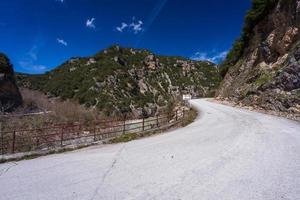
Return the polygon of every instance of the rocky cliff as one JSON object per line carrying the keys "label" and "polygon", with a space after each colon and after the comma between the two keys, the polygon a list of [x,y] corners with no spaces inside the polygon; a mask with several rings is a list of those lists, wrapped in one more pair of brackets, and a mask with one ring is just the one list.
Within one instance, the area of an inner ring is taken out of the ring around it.
{"label": "rocky cliff", "polygon": [[11,65],[9,60],[4,54],[0,53],[0,113],[3,112],[9,112],[21,105],[22,101],[22,99],[18,89],[15,83],[14,73],[12,65]]}
{"label": "rocky cliff", "polygon": [[254,0],[252,9],[248,13],[246,17],[245,27],[241,39],[236,42],[221,67],[225,76],[216,95],[221,98],[226,98],[244,105],[262,108],[266,110],[271,110],[279,112],[291,117],[300,119],[300,17],[300,0]]}
{"label": "rocky cliff", "polygon": [[73,58],[63,64],[55,69],[43,75],[18,75],[18,81],[19,85],[28,88],[42,91],[53,97],[58,97],[75,100],[89,107],[96,108],[102,111],[107,115],[118,115],[121,113],[133,113],[136,115],[152,115],[160,109],[167,107],[184,93],[191,93],[195,96],[206,97],[213,96],[221,80],[215,64],[205,61],[201,62],[188,60],[180,57],[158,56],[149,51],[140,49],[124,48],[117,46],[113,46],[90,57],[80,58]]}

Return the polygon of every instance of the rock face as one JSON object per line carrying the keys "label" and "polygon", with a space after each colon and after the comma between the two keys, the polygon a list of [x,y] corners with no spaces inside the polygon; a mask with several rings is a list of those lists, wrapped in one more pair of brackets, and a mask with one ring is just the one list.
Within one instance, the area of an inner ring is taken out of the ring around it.
{"label": "rock face", "polygon": [[70,99],[78,101],[88,107],[96,108],[108,115],[120,115],[120,113],[133,113],[137,115],[153,115],[159,110],[165,108],[178,98],[181,98],[182,93],[188,92],[196,96],[204,97],[213,96],[221,80],[221,78],[215,64],[208,62],[193,61],[178,57],[158,56],[149,51],[140,49],[124,48],[117,46],[113,46],[102,51],[91,57],[86,58],[74,59],[63,64],[49,73],[43,75],[27,76],[19,76],[19,84],[25,87],[42,91],[46,93],[50,96],[57,96],[66,99]]}
{"label": "rock face", "polygon": [[300,27],[300,0],[272,0],[273,6],[267,10],[267,14],[260,19],[254,26],[253,30],[249,35],[249,40],[242,50],[243,53],[237,61],[229,66],[229,69],[216,95],[221,98],[227,98],[245,105],[263,108],[263,109],[277,111],[289,116],[300,119]]}
{"label": "rock face", "polygon": [[13,110],[17,107],[21,105],[22,101],[22,99],[18,89],[15,83],[14,74],[14,72],[9,60],[4,54],[0,53],[0,113],[3,112],[9,112]]}

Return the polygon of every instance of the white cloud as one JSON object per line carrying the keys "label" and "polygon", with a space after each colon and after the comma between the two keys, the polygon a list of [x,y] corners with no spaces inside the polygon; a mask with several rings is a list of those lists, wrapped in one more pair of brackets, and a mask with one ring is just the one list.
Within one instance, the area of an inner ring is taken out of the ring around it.
{"label": "white cloud", "polygon": [[18,63],[20,66],[21,67],[25,70],[31,73],[33,72],[34,73],[43,73],[48,70],[46,66],[37,64],[34,64],[34,61],[29,59],[27,60],[18,62]]}
{"label": "white cloud", "polygon": [[37,71],[43,71],[43,72],[47,70],[47,67],[43,65],[33,65],[34,70]]}
{"label": "white cloud", "polygon": [[86,27],[93,29],[97,28],[96,27],[95,22],[96,19],[94,18],[90,18],[92,19],[87,19],[86,23]]}
{"label": "white cloud", "polygon": [[134,16],[131,23],[122,22],[121,25],[122,26],[117,26],[116,29],[117,31],[122,32],[127,29],[130,31],[131,31],[135,34],[137,34],[142,31],[143,31],[143,22],[140,20],[136,21],[136,19]]}
{"label": "white cloud", "polygon": [[37,64],[39,51],[40,51],[40,45],[41,45],[38,41],[36,45],[35,43],[24,56],[18,63],[20,67],[24,68],[22,69],[30,73],[44,73],[46,70],[47,72],[47,67],[45,65]]}
{"label": "white cloud", "polygon": [[130,26],[133,30],[135,34],[136,34],[143,30],[142,26],[143,24],[143,22],[139,20],[137,23],[134,22],[130,24]]}
{"label": "white cloud", "polygon": [[68,46],[68,43],[62,39],[57,38],[57,42],[60,44],[64,46]]}
{"label": "white cloud", "polygon": [[46,71],[47,69],[47,67],[43,65],[36,65],[32,63],[34,62],[30,61],[20,61],[19,64],[20,66],[28,71],[37,73],[41,73]]}
{"label": "white cloud", "polygon": [[38,56],[38,48],[35,44],[29,51],[27,54],[31,57],[32,60],[37,60],[38,58],[37,54]]}
{"label": "white cloud", "polygon": [[64,0],[55,0],[58,1],[62,3],[64,3]]}
{"label": "white cloud", "polygon": [[120,27],[116,27],[116,30],[120,32],[123,32],[124,29],[128,27],[128,24],[127,24],[123,22],[122,23]]}
{"label": "white cloud", "polygon": [[223,61],[226,56],[228,52],[229,51],[224,51],[220,52],[209,52],[211,53],[203,52],[196,52],[194,55],[190,57],[192,60],[196,60],[200,61],[201,60],[205,60],[215,63],[219,63]]}

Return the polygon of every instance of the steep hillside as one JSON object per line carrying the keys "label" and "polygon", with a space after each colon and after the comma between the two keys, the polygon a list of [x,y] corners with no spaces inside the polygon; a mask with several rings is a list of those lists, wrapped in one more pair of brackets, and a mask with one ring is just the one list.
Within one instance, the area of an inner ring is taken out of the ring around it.
{"label": "steep hillside", "polygon": [[7,112],[11,111],[22,104],[22,99],[18,89],[15,83],[14,73],[12,65],[11,65],[9,60],[4,54],[0,53],[0,113],[3,112]]}
{"label": "steep hillside", "polygon": [[45,92],[50,96],[76,100],[88,107],[95,107],[109,115],[124,113],[133,113],[139,115],[149,115],[153,114],[159,109],[168,106],[184,92],[189,92],[196,96],[212,96],[218,86],[221,79],[219,75],[218,70],[214,64],[209,62],[201,62],[193,61],[178,57],[157,56],[146,50],[123,48],[117,46],[113,46],[100,52],[93,56],[84,58],[73,58],[55,69],[43,75],[34,75],[30,76],[22,74],[18,75],[18,82],[21,86]]}
{"label": "steep hillside", "polygon": [[242,36],[234,45],[221,67],[222,72],[225,77],[217,93],[217,97],[227,98],[245,105],[263,108],[263,109],[277,111],[289,116],[296,118],[300,118],[300,36],[299,32],[300,24],[300,0],[253,0],[253,7],[247,14]]}

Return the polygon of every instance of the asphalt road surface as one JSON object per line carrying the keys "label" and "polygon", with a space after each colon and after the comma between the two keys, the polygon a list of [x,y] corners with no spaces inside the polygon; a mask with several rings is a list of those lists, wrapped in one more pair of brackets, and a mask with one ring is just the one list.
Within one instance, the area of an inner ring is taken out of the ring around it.
{"label": "asphalt road surface", "polygon": [[142,200],[154,199],[161,200],[261,200],[295,200],[300,199],[300,124],[296,122],[285,119],[217,104],[202,100],[193,100],[192,104],[201,112],[196,121],[189,126],[163,134],[126,143],[96,146],[62,154],[51,155],[35,159],[8,163],[0,165],[0,200],[6,200],[125,200],[137,199]]}

